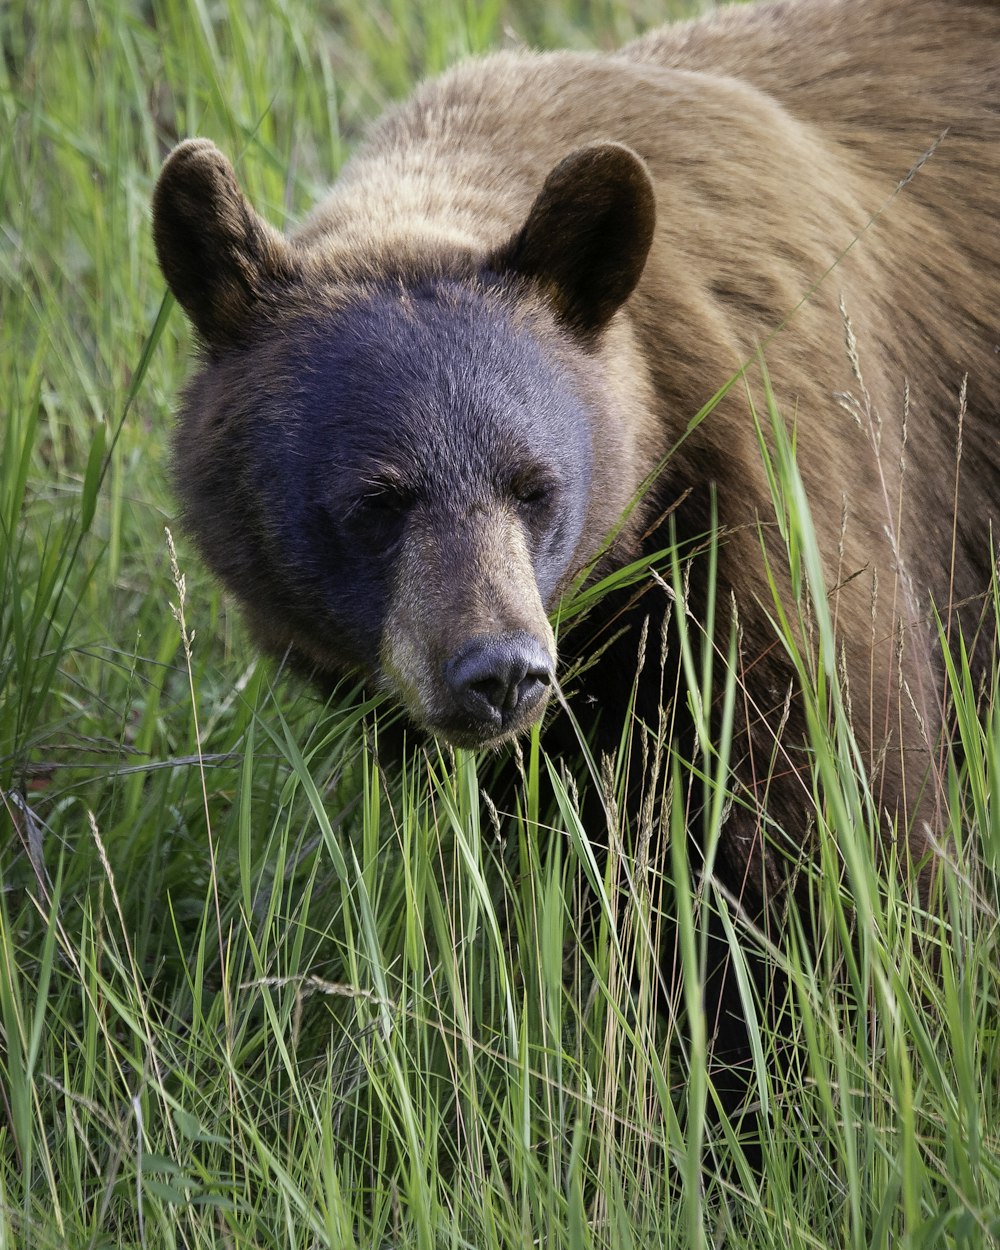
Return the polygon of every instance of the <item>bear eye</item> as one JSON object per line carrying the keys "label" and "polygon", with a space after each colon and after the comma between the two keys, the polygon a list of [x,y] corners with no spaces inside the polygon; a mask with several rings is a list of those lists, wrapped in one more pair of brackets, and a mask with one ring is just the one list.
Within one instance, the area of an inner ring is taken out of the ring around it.
{"label": "bear eye", "polygon": [[357,496],[344,518],[353,537],[365,547],[384,550],[394,547],[402,537],[405,521],[414,500],[413,494],[398,484],[378,481],[371,483],[364,493]]}
{"label": "bear eye", "polygon": [[549,477],[532,476],[517,480],[511,484],[511,492],[518,506],[522,511],[531,512],[539,512],[544,510],[550,505],[556,489],[555,484]]}
{"label": "bear eye", "polygon": [[362,488],[355,501],[354,508],[370,511],[403,515],[412,507],[416,497],[416,491],[403,480],[394,474],[379,474],[362,479]]}
{"label": "bear eye", "polygon": [[395,488],[377,488],[361,498],[359,502],[359,508],[364,511],[402,516],[409,510],[413,499],[404,492]]}

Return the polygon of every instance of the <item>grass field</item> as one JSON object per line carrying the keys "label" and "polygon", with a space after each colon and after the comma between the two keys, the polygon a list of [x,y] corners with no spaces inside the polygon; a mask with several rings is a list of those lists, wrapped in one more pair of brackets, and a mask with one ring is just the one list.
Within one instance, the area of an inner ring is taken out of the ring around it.
{"label": "grass field", "polygon": [[[617,847],[598,860],[575,802],[579,783],[527,742],[518,812],[497,814],[482,796],[475,757],[428,754],[399,778],[383,778],[353,690],[326,708],[255,657],[232,610],[178,534],[173,564],[166,436],[191,345],[154,264],[147,205],[162,155],[179,136],[210,135],[234,158],[255,205],[280,226],[308,208],[384,104],[461,55],[519,40],[536,45],[611,46],[673,11],[653,1],[265,0],[10,0],[0,8],[0,1126],[0,1250],[93,1247],[472,1248],[823,1247],[976,1247],[1000,1244],[1000,805],[1000,712],[994,685],[979,697],[960,661],[952,678],[957,751],[943,750],[952,840],[930,916],[874,871],[867,788],[852,765],[850,729],[840,708],[817,720],[814,748],[822,858],[814,895],[824,940],[814,960],[795,943],[772,953],[791,981],[786,1026],[800,1043],[778,1079],[766,1026],[756,1032],[763,1169],[747,1167],[734,1124],[713,1121],[697,992],[705,908],[724,903],[687,885],[683,836],[666,863]],[[653,1005],[655,929],[665,876],[680,919],[689,1026],[681,1030]],[[809,516],[792,505],[786,519],[794,550],[810,555]],[[794,465],[776,467],[780,497],[793,499]],[[662,837],[680,831],[681,801],[666,813]],[[814,662],[832,655],[821,629]],[[709,846],[724,815],[716,801]]]}

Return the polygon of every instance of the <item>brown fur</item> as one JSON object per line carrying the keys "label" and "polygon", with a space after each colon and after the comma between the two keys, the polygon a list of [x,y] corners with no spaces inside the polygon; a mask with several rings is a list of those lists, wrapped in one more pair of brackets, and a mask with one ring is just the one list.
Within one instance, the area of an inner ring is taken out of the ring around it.
{"label": "brown fur", "polygon": [[[610,140],[639,154],[655,191],[655,233],[638,285],[616,316],[619,296],[589,324],[586,306],[559,301],[572,274],[553,272],[525,297],[521,314],[572,372],[595,417],[591,502],[570,572],[593,559],[637,488],[673,448],[658,489],[635,512],[603,568],[626,560],[655,513],[692,487],[690,531],[705,527],[707,486],[718,490],[720,582],[738,598],[747,689],[738,732],[736,771],[745,797],[762,805],[776,739],[783,743],[766,794],[774,818],[790,831],[801,825],[809,778],[796,779],[803,724],[795,709],[784,724],[789,671],[769,624],[758,526],[774,513],[744,388],[736,386],[698,428],[685,437],[688,420],[763,344],[779,407],[796,428],[799,463],[824,559],[861,748],[890,814],[908,815],[918,855],[933,824],[933,762],[942,713],[930,604],[974,627],[990,576],[989,539],[1000,496],[997,202],[1000,189],[1000,5],[942,0],[804,0],[730,9],[649,35],[614,55],[507,53],[460,65],[387,116],[343,171],[333,191],[286,244],[253,215],[217,152],[208,145],[186,145],[170,158],[157,193],[156,230],[164,270],[215,359],[190,392],[178,458],[223,459],[240,416],[285,368],[275,344],[232,360],[225,353],[268,325],[286,339],[307,307],[349,301],[392,274],[451,273],[470,280],[489,258],[523,256],[532,275],[545,265],[547,229],[543,184],[569,152]],[[490,586],[510,628],[509,601],[525,572],[518,544],[495,536],[509,518],[471,539],[457,581],[413,544],[397,582],[383,646],[384,668],[419,721],[427,667],[447,652],[449,631],[488,628]],[[268,542],[268,518],[205,520],[201,540],[214,566],[243,594],[261,637],[276,651],[290,645],[327,670],[350,666],[298,611],[293,590],[261,610],[246,580],[256,544]],[[731,879],[775,885],[784,871],[764,853],[759,820],[738,814],[723,850]],[[841,299],[856,337],[873,423],[861,429],[838,395],[866,404],[844,343]],[[622,162],[621,179],[640,233],[646,184],[640,163]],[[213,280],[221,296],[204,300],[196,282],[215,248],[232,257]],[[959,388],[969,376],[957,513],[954,502]],[[202,183],[219,185],[225,211],[198,208]],[[537,628],[542,606],[529,589],[524,627]],[[593,212],[608,199],[609,181],[593,177]],[[901,439],[906,384],[909,408],[905,457]],[[193,260],[191,238],[207,240]]]}

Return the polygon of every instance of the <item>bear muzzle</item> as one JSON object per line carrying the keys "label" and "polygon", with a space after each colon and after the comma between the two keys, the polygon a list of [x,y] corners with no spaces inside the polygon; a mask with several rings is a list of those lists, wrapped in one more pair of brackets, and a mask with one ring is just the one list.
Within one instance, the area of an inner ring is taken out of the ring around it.
{"label": "bear muzzle", "polygon": [[439,525],[413,523],[396,556],[395,583],[378,650],[382,682],[401,701],[414,725],[455,746],[474,749],[492,746],[527,729],[539,719],[556,680],[556,640],[541,597],[524,527],[510,508],[499,506],[467,508],[456,521],[453,509]]}

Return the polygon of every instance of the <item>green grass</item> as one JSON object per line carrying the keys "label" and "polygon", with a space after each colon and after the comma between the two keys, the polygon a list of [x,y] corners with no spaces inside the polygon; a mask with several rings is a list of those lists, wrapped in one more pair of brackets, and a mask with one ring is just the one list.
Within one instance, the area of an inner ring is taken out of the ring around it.
{"label": "green grass", "polygon": [[[148,200],[162,155],[177,136],[206,133],[232,154],[253,200],[277,225],[296,218],[325,186],[371,117],[421,75],[514,36],[532,43],[610,46],[666,14],[665,6],[580,1],[457,3],[154,0],[138,3],[12,0],[0,15],[0,1248],[111,1247],[567,1247],[980,1247],[1000,1242],[1000,930],[998,926],[1000,727],[996,683],[982,696],[959,660],[950,674],[960,752],[944,754],[953,846],[940,877],[938,906],[925,915],[873,861],[867,792],[837,692],[821,689],[834,664],[808,515],[777,415],[764,411],[778,510],[804,587],[802,604],[782,606],[791,623],[811,606],[815,654],[799,657],[812,720],[821,862],[813,893],[823,941],[812,956],[794,938],[772,957],[788,971],[787,1027],[801,1042],[779,1080],[767,1060],[773,1041],[748,984],[745,1005],[755,1016],[765,1164],[759,1177],[745,1165],[735,1125],[712,1123],[698,993],[706,908],[722,908],[739,951],[760,941],[715,890],[689,888],[682,820],[689,798],[708,798],[706,845],[712,855],[725,812],[726,733],[688,765],[661,751],[673,801],[598,857],[576,800],[588,769],[572,777],[528,742],[516,812],[494,813],[473,756],[428,754],[398,778],[383,778],[353,690],[325,708],[254,659],[239,622],[178,535],[177,576],[168,549],[167,429],[190,349],[180,313],[165,303],[149,237]],[[734,697],[728,614],[717,607],[715,663],[703,667],[694,624],[675,612],[670,645],[687,655],[679,691],[695,708]],[[654,1008],[656,930],[662,900],[679,914],[688,1028]],[[660,571],[683,603],[684,567],[667,557]]]}

